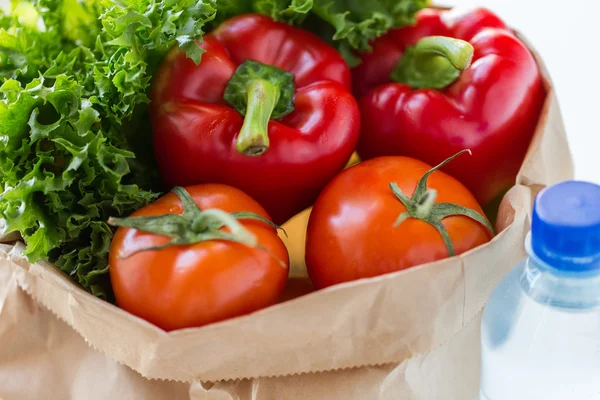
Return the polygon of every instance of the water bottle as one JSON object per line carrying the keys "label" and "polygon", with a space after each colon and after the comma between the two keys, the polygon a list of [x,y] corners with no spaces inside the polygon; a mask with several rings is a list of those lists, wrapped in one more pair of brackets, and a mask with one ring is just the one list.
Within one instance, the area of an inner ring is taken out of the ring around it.
{"label": "water bottle", "polygon": [[546,188],[535,199],[531,229],[525,244],[528,256],[509,273],[494,290],[484,310],[481,331],[481,400],[581,400],[596,399],[600,394],[600,186],[586,182],[568,181]]}

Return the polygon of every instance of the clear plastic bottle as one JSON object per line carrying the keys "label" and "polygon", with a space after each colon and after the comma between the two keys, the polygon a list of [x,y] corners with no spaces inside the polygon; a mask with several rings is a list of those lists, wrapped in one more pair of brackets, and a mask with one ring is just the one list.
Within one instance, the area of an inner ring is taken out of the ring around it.
{"label": "clear plastic bottle", "polygon": [[508,274],[493,292],[484,311],[481,332],[481,400],[588,400],[600,396],[600,186],[585,182],[567,181],[545,189],[535,199],[531,231],[526,240],[527,257]]}

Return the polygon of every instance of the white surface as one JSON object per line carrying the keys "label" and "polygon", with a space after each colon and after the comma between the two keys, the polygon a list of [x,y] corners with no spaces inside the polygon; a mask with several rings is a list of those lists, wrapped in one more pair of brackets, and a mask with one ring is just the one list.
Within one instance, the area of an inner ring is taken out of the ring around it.
{"label": "white surface", "polygon": [[600,183],[600,52],[599,48],[600,30],[600,0],[571,0],[566,2],[558,0],[434,0],[434,4],[464,6],[483,6],[495,12],[510,25],[524,34],[542,56],[549,70],[557,92],[565,123],[572,153],[575,161],[576,178]]}

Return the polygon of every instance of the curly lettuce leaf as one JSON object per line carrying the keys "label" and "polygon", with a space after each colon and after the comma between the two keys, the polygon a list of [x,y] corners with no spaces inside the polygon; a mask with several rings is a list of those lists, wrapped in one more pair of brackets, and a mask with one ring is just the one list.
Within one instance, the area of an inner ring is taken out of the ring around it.
{"label": "curly lettuce leaf", "polygon": [[137,150],[141,148],[150,153],[147,117],[148,91],[152,75],[168,50],[177,43],[198,64],[202,51],[194,42],[201,39],[204,27],[215,15],[215,0],[166,0],[99,0],[82,2],[78,0],[38,0],[34,1],[13,1],[11,13],[0,17],[0,223],[2,233],[19,232],[26,243],[26,255],[30,261],[50,260],[94,295],[110,299],[111,293],[108,277],[108,250],[114,231],[106,222],[110,216],[125,216],[154,200],[159,194],[151,184],[157,181],[152,157]]}
{"label": "curly lettuce leaf", "polygon": [[254,11],[268,15],[277,20],[293,24],[302,25],[317,33],[326,40],[335,44],[351,63],[355,63],[356,59],[352,54],[356,51],[363,52],[370,50],[369,42],[391,29],[408,25],[414,23],[415,14],[428,5],[429,0],[217,0],[218,9],[217,20],[219,22],[233,15]]}

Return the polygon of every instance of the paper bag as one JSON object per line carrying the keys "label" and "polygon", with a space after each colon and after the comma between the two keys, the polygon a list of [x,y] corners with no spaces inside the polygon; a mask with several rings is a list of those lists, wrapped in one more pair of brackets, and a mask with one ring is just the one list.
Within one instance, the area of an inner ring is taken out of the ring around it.
{"label": "paper bag", "polygon": [[[500,233],[490,243],[457,257],[382,276],[339,285],[292,299],[253,314],[200,328],[182,330],[168,333],[84,292],[52,265],[45,263],[30,264],[21,255],[23,244],[0,247],[0,371],[0,398],[100,398],[287,399],[476,399],[478,390],[479,324],[482,309],[491,291],[510,267],[523,257],[523,240],[528,229],[531,203],[536,192],[546,185],[572,177],[572,165],[556,97],[548,79],[546,103],[533,141],[515,185],[503,200],[497,222]],[[302,283],[302,257],[306,212],[290,222],[287,227],[295,279]]]}

